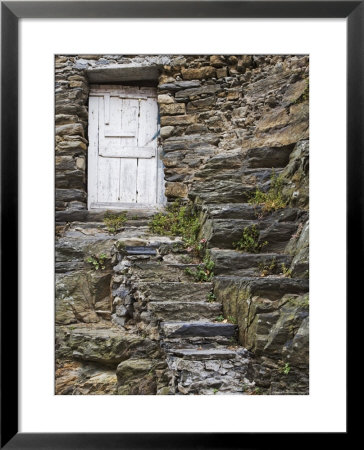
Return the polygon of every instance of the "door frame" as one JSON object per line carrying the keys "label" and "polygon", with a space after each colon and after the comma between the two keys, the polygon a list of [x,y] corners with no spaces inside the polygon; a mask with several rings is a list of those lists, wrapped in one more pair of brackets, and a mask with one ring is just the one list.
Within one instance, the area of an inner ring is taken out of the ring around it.
{"label": "door frame", "polygon": [[[157,146],[156,163],[157,166],[156,195],[157,202],[155,204],[137,203],[131,203],[115,202],[111,203],[103,202],[95,202],[90,193],[94,191],[94,187],[89,176],[90,170],[90,160],[89,155],[90,149],[98,148],[98,133],[95,135],[88,135],[89,143],[87,149],[86,161],[87,191],[87,210],[127,210],[147,209],[154,210],[158,210],[163,208],[167,202],[165,195],[164,165],[162,160],[163,150],[162,146],[158,144]],[[88,120],[88,130],[90,130],[90,123],[93,119],[96,123],[98,120],[98,116],[93,118],[90,117],[90,111],[89,109]],[[104,85],[105,89],[109,86],[115,87],[115,81]],[[92,94],[88,96],[88,105],[90,105],[90,99]],[[159,115],[159,109],[158,98],[156,98],[158,110]],[[124,81],[120,87],[127,85],[128,84]],[[92,87],[95,83],[89,85],[91,91]],[[140,85],[142,88],[142,83]]]}

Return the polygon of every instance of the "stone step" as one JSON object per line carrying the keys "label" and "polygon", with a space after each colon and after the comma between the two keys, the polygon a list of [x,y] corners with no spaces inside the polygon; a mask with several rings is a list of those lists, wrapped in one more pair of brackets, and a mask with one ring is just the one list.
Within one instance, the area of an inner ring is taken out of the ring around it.
{"label": "stone step", "polygon": [[168,301],[172,302],[177,301],[191,302],[206,301],[209,293],[212,289],[212,283],[206,282],[201,283],[193,282],[140,282],[133,285],[141,295],[146,299],[152,302],[159,302]]}
{"label": "stone step", "polygon": [[176,349],[171,349],[167,352],[175,356],[191,360],[206,360],[235,359],[237,354],[236,350],[222,349],[200,349],[202,350],[196,349],[184,348],[180,349],[174,348]]}
{"label": "stone step", "polygon": [[262,207],[254,205],[247,203],[225,203],[221,204],[204,204],[202,207],[202,212],[210,219],[237,219],[252,220],[256,220],[262,212]]}
{"label": "stone step", "polygon": [[244,228],[254,226],[259,232],[259,242],[269,242],[262,248],[262,252],[283,252],[286,246],[298,228],[298,224],[291,222],[280,222],[276,221],[270,219],[254,220],[232,219],[210,219],[206,220],[202,228],[202,232],[208,242],[209,247],[227,248],[232,249],[234,242],[239,241],[242,237]]}
{"label": "stone step", "polygon": [[186,302],[164,301],[162,302],[150,302],[148,305],[148,310],[151,311],[154,316],[157,320],[192,320],[213,319],[220,315],[222,311],[222,307],[220,303],[216,302]]}
{"label": "stone step", "polygon": [[248,201],[250,197],[254,194],[255,189],[252,185],[246,184],[242,184],[241,177],[233,179],[234,173],[226,173],[226,179],[216,179],[216,177],[210,181],[203,180],[202,182],[197,182],[193,185],[193,189],[189,193],[189,197],[193,200],[197,199],[202,202],[213,204],[219,204],[225,201],[231,203],[240,203],[243,201]]}
{"label": "stone step", "polygon": [[234,338],[236,334],[237,326],[229,323],[216,323],[200,321],[182,322],[174,322],[161,322],[160,327],[162,332],[165,337],[170,338],[181,337],[179,338],[198,337],[216,337],[221,336]]}
{"label": "stone step", "polygon": [[141,255],[156,256],[157,252],[155,248],[147,246],[125,246],[125,252],[129,255]]}
{"label": "stone step", "polygon": [[292,257],[288,255],[273,253],[264,253],[258,254],[244,253],[235,250],[211,249],[211,259],[215,262],[214,273],[216,275],[232,274],[246,277],[261,276],[263,268],[263,266],[270,266],[273,262],[274,264],[269,274],[278,274],[282,273],[282,263],[288,269],[292,261]]}
{"label": "stone step", "polygon": [[273,220],[283,221],[284,222],[297,221],[308,215],[307,211],[297,208],[284,208],[284,209],[271,212],[264,212],[263,207],[258,205],[254,205],[249,203],[225,203],[221,204],[206,204],[202,206],[202,211],[206,216],[206,218],[213,219],[232,219],[251,220],[255,220],[261,217],[265,218],[269,217]]}
{"label": "stone step", "polygon": [[[106,213],[111,211],[111,210],[101,210],[103,209],[88,210],[78,210],[56,211],[56,222],[103,222]],[[134,219],[138,220],[147,219],[151,218],[156,212],[158,212],[156,208],[152,208],[148,209],[137,209],[128,211],[122,210],[112,210],[112,211],[113,213],[118,214],[126,213],[127,218],[130,220]]]}
{"label": "stone step", "polygon": [[258,296],[274,300],[280,299],[286,294],[303,294],[309,292],[309,281],[306,279],[300,279],[280,277],[250,277],[228,276],[218,276],[214,278],[215,292],[230,292],[231,295],[230,289],[236,288],[239,292],[245,292],[246,296]]}
{"label": "stone step", "polygon": [[60,262],[55,262],[55,272],[58,273],[66,273],[76,271],[83,269],[85,265],[83,261],[58,261]]}
{"label": "stone step", "polygon": [[205,349],[219,348],[234,345],[237,343],[234,337],[218,336],[205,337],[201,336],[194,336],[186,338],[174,337],[163,337],[163,347],[167,352],[171,349],[187,348],[194,349],[198,347],[202,347]]}
{"label": "stone step", "polygon": [[250,361],[248,351],[242,347],[236,347],[234,348],[200,349],[174,349],[174,353],[167,352],[167,361],[171,376],[171,380],[175,393],[187,395],[190,394],[212,394],[223,393],[227,394],[242,393],[248,388],[254,384],[247,379]]}
{"label": "stone step", "polygon": [[160,261],[149,261],[147,262],[135,262],[131,269],[131,280],[169,282],[185,282],[192,281],[192,277],[186,271],[186,269],[196,270],[198,264],[166,264]]}
{"label": "stone step", "polygon": [[212,376],[209,378],[200,379],[196,377],[196,381],[185,383],[183,381],[178,383],[177,388],[178,394],[191,395],[235,395],[249,393],[250,389],[253,385],[245,378],[244,373],[236,373],[226,376]]}

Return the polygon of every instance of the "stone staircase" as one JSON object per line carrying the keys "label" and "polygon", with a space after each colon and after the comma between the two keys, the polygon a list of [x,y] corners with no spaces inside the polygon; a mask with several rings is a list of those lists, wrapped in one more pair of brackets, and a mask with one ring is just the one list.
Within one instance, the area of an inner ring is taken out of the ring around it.
{"label": "stone staircase", "polygon": [[[294,256],[283,251],[307,214],[297,209],[287,209],[268,216],[251,204],[205,204],[202,208],[203,223],[202,234],[207,240],[211,257],[215,264],[213,282],[196,282],[187,270],[197,268],[199,264],[188,255],[179,238],[152,235],[147,228],[151,212],[139,212],[126,222],[123,230],[115,234],[108,233],[102,220],[103,214],[84,212],[82,217],[76,213],[57,223],[60,231],[56,247],[56,268],[61,301],[56,302],[59,333],[59,355],[83,364],[81,368],[73,367],[69,379],[73,380],[78,369],[81,382],[73,391],[67,384],[68,376],[63,376],[61,383],[65,393],[103,393],[102,380],[107,380],[106,392],[125,394],[196,395],[207,394],[254,394],[257,372],[262,371],[262,366],[255,364],[250,351],[263,354],[268,323],[279,320],[275,305],[280,305],[285,297],[296,297],[308,292],[308,280],[300,278],[288,278],[279,273],[262,276],[262,267],[275,261],[277,267],[292,267]],[[243,228],[254,223],[260,231],[260,238],[269,242],[259,254],[245,253],[231,249],[232,243],[240,238]],[[99,271],[86,270],[85,258],[91,254],[108,254],[105,270]],[[252,340],[251,331],[256,326],[256,338]],[[244,297],[244,304],[239,304],[239,295]],[[88,304],[84,305],[82,297],[88,297]],[[70,298],[71,302],[65,307],[64,300]],[[70,218],[79,220],[68,224]],[[81,327],[72,323],[84,322]]]}
{"label": "stone staircase", "polygon": [[140,252],[138,256],[128,254],[128,248],[125,249],[126,254],[119,265],[114,268],[127,277],[123,280],[123,285],[134,299],[133,308],[133,319],[137,325],[144,323],[144,331],[148,336],[158,339],[165,356],[167,367],[163,378],[165,383],[158,386],[157,394],[200,394],[243,393],[254,385],[247,378],[249,363],[248,352],[237,344],[237,325],[216,321],[222,319],[222,303],[208,300],[213,288],[212,282],[195,282],[185,269],[195,269],[199,264],[188,264],[181,262],[188,255],[182,249],[175,253],[167,253],[162,256],[159,248],[155,255],[151,255],[149,247],[145,247],[144,255]]}

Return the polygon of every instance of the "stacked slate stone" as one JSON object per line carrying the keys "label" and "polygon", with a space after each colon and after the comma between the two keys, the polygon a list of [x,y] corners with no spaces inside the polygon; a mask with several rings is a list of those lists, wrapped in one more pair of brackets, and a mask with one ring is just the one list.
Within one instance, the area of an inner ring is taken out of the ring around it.
{"label": "stacked slate stone", "polygon": [[[122,394],[188,394],[229,393],[308,394],[308,158],[308,57],[287,55],[235,56],[231,55],[185,56],[66,55],[56,57],[56,180],[57,238],[56,245],[57,291],[56,312],[57,334],[57,392],[61,394],[117,393]],[[142,213],[137,221],[129,220],[121,234],[109,235],[102,223],[103,212],[89,212],[86,208],[87,127],[88,71],[126,64],[144,64],[157,67],[160,75],[157,81],[166,193],[169,202],[179,198],[194,203],[201,209],[202,237],[207,240],[215,266],[212,284],[199,285],[186,278],[181,260],[171,251],[161,250],[161,240],[148,234],[148,213]],[[256,188],[266,193],[270,187],[273,173],[282,178],[286,208],[270,212],[248,202]],[[241,236],[243,228],[255,225],[259,233],[259,241],[268,243],[255,254],[236,250],[233,245]],[[84,259],[91,253],[106,253],[109,257],[105,270],[93,271]],[[220,324],[234,330],[230,336],[207,335]],[[146,254],[125,254],[122,245],[150,248]],[[285,272],[262,275],[262,268],[273,262]],[[217,302],[206,302],[205,291],[213,289]],[[215,318],[221,314],[232,323],[216,324]],[[182,265],[177,271],[173,264]]]}

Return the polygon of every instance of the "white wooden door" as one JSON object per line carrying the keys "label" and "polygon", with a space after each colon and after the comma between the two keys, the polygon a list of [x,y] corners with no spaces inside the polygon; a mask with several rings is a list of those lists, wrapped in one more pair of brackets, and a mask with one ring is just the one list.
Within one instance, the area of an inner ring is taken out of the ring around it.
{"label": "white wooden door", "polygon": [[91,87],[89,102],[89,145],[88,168],[88,200],[89,208],[99,208],[155,205],[159,203],[158,182],[158,159],[157,155],[158,111],[155,88],[118,86],[107,86],[100,85]]}

